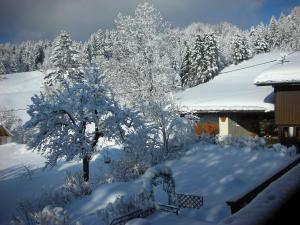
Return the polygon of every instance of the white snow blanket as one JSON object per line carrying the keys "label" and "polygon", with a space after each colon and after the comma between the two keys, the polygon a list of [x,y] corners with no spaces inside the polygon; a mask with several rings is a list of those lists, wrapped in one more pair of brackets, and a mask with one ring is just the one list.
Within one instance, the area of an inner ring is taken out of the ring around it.
{"label": "white snow blanket", "polygon": [[39,93],[42,87],[43,82],[44,74],[38,71],[31,71],[33,72],[28,72],[9,74],[4,75],[4,79],[0,80],[0,106],[4,107],[7,109],[17,109],[19,110],[14,113],[25,122],[30,118],[26,111],[27,105],[31,104],[31,97],[34,95]]}
{"label": "white snow blanket", "polygon": [[270,53],[260,54],[249,60],[243,62],[237,65],[232,65],[221,71],[222,72],[213,79],[208,82],[175,94],[176,99],[181,111],[185,112],[206,111],[274,111],[273,88],[268,86],[262,87],[256,86],[253,82],[256,77],[262,72],[278,62],[262,64],[261,63],[279,59],[280,53],[274,52]]}
{"label": "white snow blanket", "polygon": [[283,63],[279,61],[269,69],[262,72],[253,82],[257,85],[269,85],[281,83],[300,83],[300,52],[296,52],[292,54],[287,56]]}

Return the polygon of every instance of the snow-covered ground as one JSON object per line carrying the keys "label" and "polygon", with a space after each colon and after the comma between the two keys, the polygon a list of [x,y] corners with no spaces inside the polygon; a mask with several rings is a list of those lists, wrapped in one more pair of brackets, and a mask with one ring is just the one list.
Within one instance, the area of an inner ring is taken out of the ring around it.
{"label": "snow-covered ground", "polygon": [[[8,224],[11,217],[15,212],[15,209],[18,203],[27,200],[31,200],[39,197],[45,191],[57,188],[64,183],[65,174],[72,173],[81,172],[82,165],[81,161],[63,162],[59,162],[57,167],[44,169],[46,159],[38,153],[28,149],[27,149],[26,145],[11,143],[10,144],[0,145],[0,197],[1,201],[0,208],[0,224]],[[103,157],[101,154],[97,154],[92,158],[91,165],[91,180],[95,181],[99,175],[107,169],[107,164],[104,163]],[[119,159],[122,155],[117,146],[111,147],[110,148],[109,156],[114,159]],[[27,168],[31,171],[29,175]]]}
{"label": "snow-covered ground", "polygon": [[[191,224],[198,221],[211,222],[217,222],[230,214],[229,209],[226,205],[225,201],[272,173],[275,170],[289,162],[291,158],[270,150],[261,150],[245,151],[240,149],[230,148],[225,149],[213,144],[201,144],[200,143],[191,147],[181,159],[166,162],[165,165],[172,168],[173,173],[176,185],[176,192],[182,193],[186,193],[204,196],[204,206],[200,209],[187,209],[181,210],[179,216],[173,214],[162,212],[157,212],[146,219],[149,223],[157,225],[162,224],[180,224],[187,223]],[[24,145],[10,144],[0,146],[0,156],[1,160],[0,169],[0,199],[6,204],[1,204],[0,211],[0,224],[7,224],[11,215],[13,214],[17,203],[22,200],[35,198],[41,194],[44,189],[53,188],[57,187],[63,183],[64,174],[68,171],[77,171],[81,170],[81,162],[77,162],[61,163],[56,167],[52,169],[42,170],[44,159],[38,154],[27,150]],[[132,194],[142,188],[142,180],[138,180],[131,182],[119,182],[108,184],[104,184],[96,186],[91,195],[83,198],[75,199],[65,207],[73,221],[79,220],[84,224],[100,224],[100,218],[96,216],[96,211],[106,206],[107,202],[113,202],[116,196]],[[92,179],[107,169],[108,165],[104,163],[101,155],[96,155],[93,159],[91,166]],[[24,164],[33,170],[32,179],[28,178]],[[117,157],[119,154],[115,148],[112,152]],[[162,193],[158,193],[157,197],[162,199]]]}
{"label": "snow-covered ground", "polygon": [[[280,52],[270,52],[272,53],[267,53],[256,55],[251,59],[243,62],[237,65],[231,65],[227,67],[218,75],[212,80],[206,83],[185,90],[176,94],[176,98],[181,110],[184,111],[217,111],[236,110],[240,111],[245,110],[249,111],[253,110],[258,111],[274,111],[273,96],[273,89],[271,86],[257,87],[254,83],[255,78],[261,73],[277,63],[277,61],[270,63],[262,64],[264,63],[270,61],[280,59]],[[257,66],[254,65],[261,64]]]}
{"label": "snow-covered ground", "polygon": [[0,106],[4,107],[7,109],[19,109],[14,113],[24,121],[22,122],[28,121],[29,117],[26,111],[27,105],[31,104],[31,98],[34,94],[38,94],[42,87],[43,80],[44,74],[38,71],[31,71],[33,72],[28,72],[9,74],[4,75],[4,79],[0,80]]}

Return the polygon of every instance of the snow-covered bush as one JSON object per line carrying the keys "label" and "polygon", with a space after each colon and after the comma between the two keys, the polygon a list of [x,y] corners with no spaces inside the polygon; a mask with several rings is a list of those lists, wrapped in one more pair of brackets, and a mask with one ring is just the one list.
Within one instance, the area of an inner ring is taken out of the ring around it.
{"label": "snow-covered bush", "polygon": [[295,146],[287,147],[283,145],[282,145],[279,143],[275,144],[273,144],[271,149],[275,151],[283,154],[292,157],[296,156],[297,152],[297,148]]}
{"label": "snow-covered bush", "polygon": [[36,224],[43,225],[70,225],[70,223],[69,218],[67,213],[64,209],[60,207],[56,207],[46,206],[43,210],[33,215],[34,219],[36,222]]}
{"label": "snow-covered bush", "polygon": [[231,147],[235,147],[243,149],[249,149],[251,150],[260,148],[265,146],[265,139],[257,136],[253,137],[234,137],[230,135],[227,136],[220,136],[216,137],[216,143],[220,145],[225,148]]}
{"label": "snow-covered bush", "polygon": [[143,191],[139,193],[131,196],[120,196],[116,198],[114,202],[109,203],[106,207],[97,211],[97,214],[103,222],[107,225],[111,223],[113,219],[115,219],[119,217],[135,211],[139,209],[143,210],[147,209],[152,208],[154,207],[154,203],[150,197],[151,196],[147,193]]}
{"label": "snow-covered bush", "polygon": [[73,174],[67,173],[66,177],[65,178],[65,184],[60,188],[65,190],[64,191],[71,193],[75,196],[73,197],[77,197],[90,194],[91,192],[91,190],[88,182],[84,181],[84,180],[81,173],[77,173]]}
{"label": "snow-covered bush", "polygon": [[[91,190],[87,182],[84,181],[80,173],[72,174],[68,173],[65,178],[65,183],[61,186],[55,189],[49,189],[45,190],[38,196],[30,201],[25,201],[19,203],[16,209],[17,213],[13,218],[12,223],[14,225],[33,225],[35,220],[32,215],[45,215],[40,213],[45,209],[44,213],[49,212],[49,207],[47,208],[48,205],[55,206],[59,206],[59,207],[63,206],[69,202],[73,199],[91,193]],[[53,211],[53,213],[57,211],[57,209]]]}
{"label": "snow-covered bush", "polygon": [[63,208],[59,207],[45,206],[41,211],[34,213],[28,213],[25,218],[24,216],[23,218],[18,217],[14,217],[12,221],[9,223],[12,225],[70,225],[71,223],[70,221],[67,213]]}
{"label": "snow-covered bush", "polygon": [[136,179],[142,175],[146,170],[149,166],[150,165],[148,165],[142,161],[138,161],[133,157],[129,157],[128,159],[120,160],[112,160],[110,164],[111,165],[111,169],[109,175],[110,179],[113,181],[127,181],[131,180]]}

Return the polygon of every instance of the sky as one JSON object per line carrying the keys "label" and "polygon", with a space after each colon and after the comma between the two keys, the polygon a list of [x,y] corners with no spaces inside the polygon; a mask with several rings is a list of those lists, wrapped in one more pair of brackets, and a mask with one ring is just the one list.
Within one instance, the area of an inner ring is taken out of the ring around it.
{"label": "sky", "polygon": [[[91,33],[96,32],[99,28],[106,29],[113,28],[116,17],[118,13],[125,15],[133,14],[138,3],[145,2],[145,0],[0,0],[0,42],[17,42],[27,40],[33,40],[46,39],[51,40],[63,29],[71,33],[73,39],[80,41],[84,41],[88,39]],[[242,28],[248,28],[252,25],[256,25],[261,21],[267,24],[271,16],[279,17],[281,12],[288,14],[292,8],[300,4],[300,0],[147,0],[151,3],[160,11],[164,19],[176,27],[184,27],[194,22],[203,22],[212,24],[216,24],[225,21],[230,22]]]}

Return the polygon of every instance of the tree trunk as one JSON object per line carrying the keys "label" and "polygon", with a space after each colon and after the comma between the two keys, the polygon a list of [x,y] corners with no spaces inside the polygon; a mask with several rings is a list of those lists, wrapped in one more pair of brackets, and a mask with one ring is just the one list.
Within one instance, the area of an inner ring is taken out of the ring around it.
{"label": "tree trunk", "polygon": [[89,159],[91,159],[87,156],[86,155],[83,159],[83,177],[84,181],[88,182],[87,181],[89,180]]}

